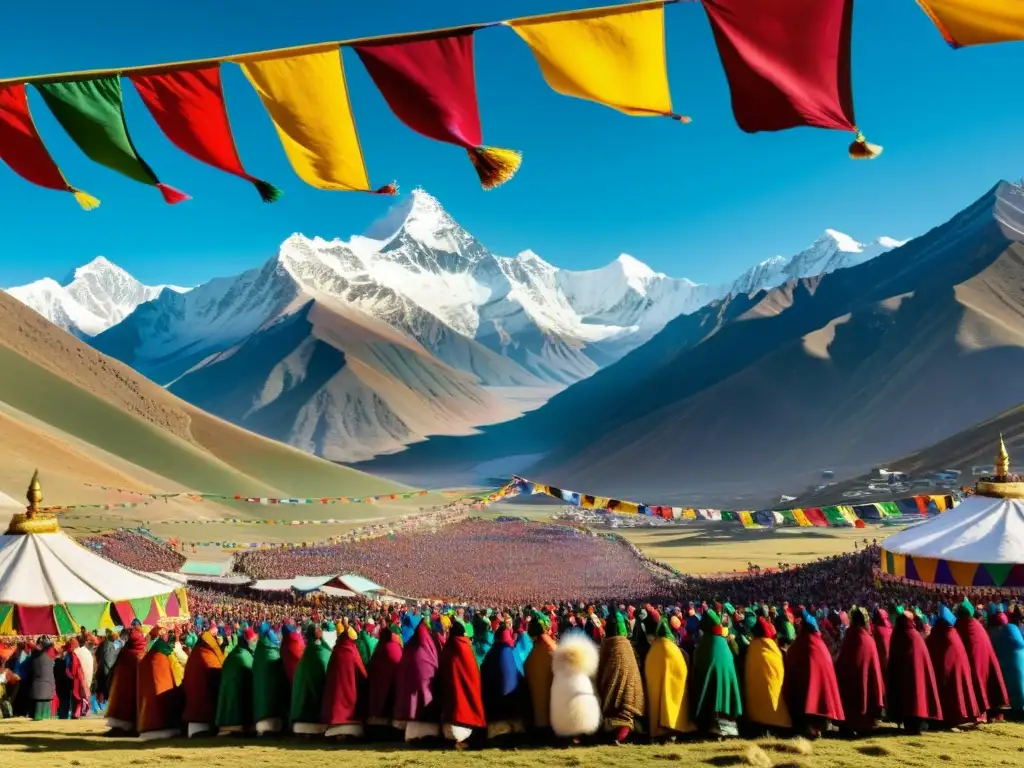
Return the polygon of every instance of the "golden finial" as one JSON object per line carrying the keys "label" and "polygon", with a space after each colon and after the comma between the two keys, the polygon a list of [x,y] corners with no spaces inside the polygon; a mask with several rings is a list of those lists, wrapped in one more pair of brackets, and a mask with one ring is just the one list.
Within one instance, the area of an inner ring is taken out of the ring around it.
{"label": "golden finial", "polygon": [[999,435],[999,447],[996,459],[994,475],[998,478],[1004,478],[1009,476],[1010,472],[1010,458],[1003,439],[1002,432]]}
{"label": "golden finial", "polygon": [[60,532],[60,527],[53,510],[47,510],[40,506],[43,499],[38,470],[32,476],[26,495],[28,505],[24,512],[15,514],[12,518],[5,535],[54,534]]}
{"label": "golden finial", "polygon": [[30,482],[26,497],[29,503],[26,511],[32,516],[39,511],[39,506],[43,499],[41,487],[39,480],[39,474],[38,469],[36,469]]}

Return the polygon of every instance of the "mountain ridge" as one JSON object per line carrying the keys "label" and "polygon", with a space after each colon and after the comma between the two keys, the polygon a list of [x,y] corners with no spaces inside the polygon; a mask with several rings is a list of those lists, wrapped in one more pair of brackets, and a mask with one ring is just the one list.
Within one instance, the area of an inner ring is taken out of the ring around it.
{"label": "mountain ridge", "polygon": [[[361,234],[342,241],[292,234],[264,264],[234,276],[211,280],[186,292],[164,290],[88,341],[97,348],[217,415],[233,414],[243,426],[338,461],[362,461],[438,434],[462,435],[537,407],[556,392],[585,379],[653,338],[665,325],[719,297],[787,279],[788,274],[840,268],[875,257],[895,240],[864,245],[831,229],[790,260],[776,256],[744,272],[732,285],[710,286],[660,274],[627,253],[594,270],[561,271],[530,250],[509,258],[494,254],[454,220],[434,197],[417,189]],[[242,354],[251,366],[242,374],[231,357]],[[214,375],[232,370],[232,379],[219,384]],[[319,366],[313,378],[305,368],[315,360]],[[285,401],[294,409],[290,419],[283,414]],[[297,392],[308,392],[309,402],[299,403]],[[216,390],[231,392],[231,398],[213,397]],[[294,335],[300,328],[309,335],[305,342]]]}
{"label": "mountain ridge", "polygon": [[1011,383],[1024,369],[1024,294],[1024,200],[1002,182],[948,221],[895,250],[856,265],[754,294],[726,297],[693,314],[676,318],[648,343],[517,420],[487,428],[469,438],[441,438],[365,465],[391,477],[411,477],[413,471],[470,471],[479,464],[498,474],[518,473],[560,487],[642,501],[729,506],[764,503],[808,484],[827,466],[841,475],[918,450],[1020,401]]}

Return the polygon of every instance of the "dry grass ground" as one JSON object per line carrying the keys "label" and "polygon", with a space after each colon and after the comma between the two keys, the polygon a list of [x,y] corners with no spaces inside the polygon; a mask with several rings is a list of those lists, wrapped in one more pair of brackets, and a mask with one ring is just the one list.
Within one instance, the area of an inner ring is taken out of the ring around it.
{"label": "dry grass ground", "polygon": [[397,768],[460,768],[484,764],[498,768],[606,768],[610,765],[660,765],[772,768],[932,768],[944,764],[974,768],[1021,765],[1024,760],[1024,725],[1000,724],[958,733],[928,734],[917,737],[894,736],[895,731],[883,731],[874,738],[856,741],[826,740],[817,742],[766,740],[756,741],[696,742],[665,746],[640,746],[471,752],[410,750],[391,745],[334,746],[322,742],[217,740],[213,741],[174,741],[148,745],[133,739],[104,739],[102,720],[40,722],[0,720],[0,765],[22,768],[108,768],[112,766],[147,766],[202,765],[211,768],[235,768],[248,765],[269,768],[317,768],[334,763],[350,768],[393,766]]}
{"label": "dry grass ground", "polygon": [[798,564],[854,550],[854,544],[865,540],[882,539],[899,529],[872,525],[865,529],[817,528],[744,529],[736,523],[716,523],[703,522],[677,527],[616,530],[649,556],[667,563],[685,573],[718,573],[747,570],[748,563],[774,568],[781,562]]}

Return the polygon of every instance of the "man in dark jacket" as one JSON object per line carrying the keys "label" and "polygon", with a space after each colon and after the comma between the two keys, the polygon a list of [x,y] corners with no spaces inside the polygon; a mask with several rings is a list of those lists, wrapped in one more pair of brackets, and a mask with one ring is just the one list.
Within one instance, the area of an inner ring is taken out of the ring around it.
{"label": "man in dark jacket", "polygon": [[97,703],[101,708],[109,697],[112,674],[112,671],[120,649],[116,641],[116,635],[112,630],[108,630],[104,639],[98,647],[96,657],[95,694]]}
{"label": "man in dark jacket", "polygon": [[55,680],[54,657],[52,641],[45,636],[39,639],[38,647],[32,651],[29,663],[28,690],[28,697],[30,704],[29,714],[35,721],[53,719],[53,701],[55,694]]}

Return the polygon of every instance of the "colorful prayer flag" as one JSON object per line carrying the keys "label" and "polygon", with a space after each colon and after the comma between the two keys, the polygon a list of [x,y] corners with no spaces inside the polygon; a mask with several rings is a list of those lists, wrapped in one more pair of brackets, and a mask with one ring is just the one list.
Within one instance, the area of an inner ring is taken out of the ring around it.
{"label": "colorful prayer flag", "polygon": [[46,148],[35,126],[28,103],[26,89],[23,84],[0,85],[0,159],[25,180],[45,188],[72,193],[83,209],[89,210],[98,206],[100,202],[96,198],[71,186],[67,181]]}
{"label": "colorful prayer flag", "polygon": [[571,12],[532,19],[523,19],[506,22],[529,46],[548,85],[558,93],[599,103],[628,114],[642,116],[662,115],[689,122],[689,118],[673,114],[666,64],[663,2],[652,2],[625,6]]}
{"label": "colorful prayer flag", "polygon": [[745,132],[776,131],[802,126],[851,131],[857,135],[849,150],[854,159],[870,159],[879,155],[882,148],[867,143],[855,124],[852,91],[850,57],[853,0],[760,0],[754,4],[747,0],[703,0],[731,92],[733,112],[740,128]]}
{"label": "colorful prayer flag", "polygon": [[123,94],[119,76],[112,75],[83,80],[41,83],[36,86],[50,110],[71,138],[90,159],[141,183],[157,187],[168,204],[175,204],[190,199],[187,195],[160,182],[152,170],[138,154],[129,135],[123,110]]}
{"label": "colorful prayer flag", "polygon": [[145,75],[133,75],[131,79],[150,113],[168,139],[182,151],[202,162],[246,180],[255,186],[264,202],[274,202],[282,194],[276,187],[247,173],[242,164],[232,134],[223,93],[219,63],[204,68]]}
{"label": "colorful prayer flag", "polygon": [[473,29],[437,36],[430,36],[396,43],[382,42],[353,46],[377,87],[396,116],[411,129],[429,138],[466,148],[484,189],[492,189],[509,180],[519,168],[522,154],[513,150],[484,147],[475,83]]}
{"label": "colorful prayer flag", "polygon": [[[335,45],[327,49],[295,55],[271,55],[239,61],[244,73],[257,92],[274,124],[289,161],[298,176],[309,185],[322,190],[371,191],[364,161],[349,100],[340,51]],[[397,190],[393,184],[374,191],[379,194],[395,194]]]}
{"label": "colorful prayer flag", "polygon": [[919,5],[936,26],[948,44],[955,48],[999,42],[1024,41],[1024,4],[1018,0],[917,0]]}

